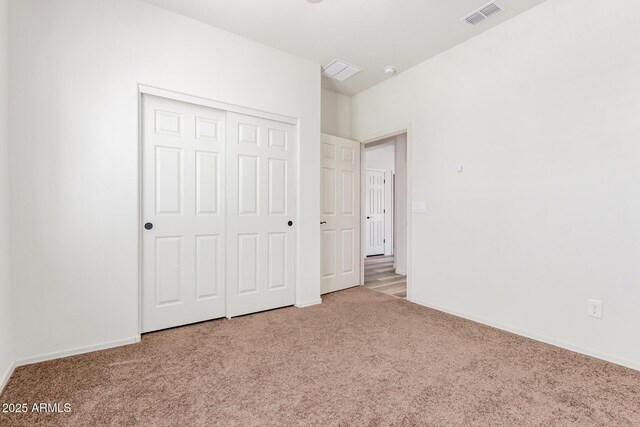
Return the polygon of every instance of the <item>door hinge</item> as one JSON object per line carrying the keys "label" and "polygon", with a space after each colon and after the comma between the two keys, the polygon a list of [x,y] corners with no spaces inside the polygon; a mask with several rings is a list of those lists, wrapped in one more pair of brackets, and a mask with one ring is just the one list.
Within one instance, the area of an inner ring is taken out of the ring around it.
{"label": "door hinge", "polygon": [[383,213],[386,213],[386,209],[383,209]]}
{"label": "door hinge", "polygon": [[386,183],[386,179],[383,179],[383,183]]}
{"label": "door hinge", "polygon": [[386,239],[383,239],[383,243],[386,243]]}

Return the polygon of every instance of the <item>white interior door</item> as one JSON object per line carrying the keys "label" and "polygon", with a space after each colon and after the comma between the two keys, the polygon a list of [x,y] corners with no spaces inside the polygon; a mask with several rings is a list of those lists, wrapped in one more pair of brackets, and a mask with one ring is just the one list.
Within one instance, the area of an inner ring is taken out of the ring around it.
{"label": "white interior door", "polygon": [[227,279],[228,283],[228,317],[280,307],[294,304],[294,267],[295,175],[295,152],[296,140],[295,127],[284,123],[228,112],[227,128],[228,202],[227,253],[228,259]]}
{"label": "white interior door", "polygon": [[385,234],[385,207],[385,172],[380,170],[371,169],[367,169],[366,174],[365,210],[365,228],[366,232],[365,239],[365,253],[367,256],[384,254],[385,248],[385,242],[384,238]]}
{"label": "white interior door", "polygon": [[360,285],[359,263],[360,245],[360,144],[354,141],[322,134],[321,167],[321,289],[322,294]]}
{"label": "white interior door", "polygon": [[213,109],[143,94],[142,179],[142,218],[145,226],[142,232],[142,333],[225,316],[225,243],[224,239],[225,217],[225,174],[224,170],[225,126],[225,112]]}

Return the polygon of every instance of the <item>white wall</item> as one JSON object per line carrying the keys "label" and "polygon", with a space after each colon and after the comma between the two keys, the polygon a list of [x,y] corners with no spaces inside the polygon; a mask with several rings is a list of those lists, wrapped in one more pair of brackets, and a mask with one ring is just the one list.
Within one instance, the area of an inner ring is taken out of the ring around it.
{"label": "white wall", "polygon": [[385,171],[385,177],[384,193],[385,201],[384,206],[385,212],[385,219],[384,223],[385,231],[385,255],[389,255],[393,254],[393,207],[392,178],[395,166],[395,149],[392,140],[391,144],[382,145],[369,148],[365,148],[365,177],[367,169],[375,169]]}
{"label": "white wall", "polygon": [[[64,0],[54,1],[21,0],[12,2],[11,91],[11,158],[14,276],[16,327],[16,358],[23,361],[132,341],[138,333],[138,83],[300,118],[300,188],[319,189],[320,85],[318,65],[136,0]],[[296,302],[300,304],[319,302],[320,288],[319,255],[319,192],[303,190],[297,200],[299,242],[304,241],[305,251],[298,251]]]}
{"label": "white wall", "polygon": [[396,180],[395,209],[394,216],[395,228],[394,242],[395,246],[394,253],[394,265],[398,274],[407,274],[407,181],[407,140],[406,133],[395,137],[394,154]]}
{"label": "white wall", "polygon": [[12,369],[14,361],[12,331],[12,301],[10,279],[9,240],[9,173],[8,150],[8,92],[7,88],[8,78],[8,70],[9,4],[8,0],[0,0],[0,391],[1,391]]}
{"label": "white wall", "polygon": [[345,95],[334,92],[326,89],[321,89],[321,125],[322,133],[324,133],[348,139],[352,138],[351,125],[351,98]]}
{"label": "white wall", "polygon": [[[412,296],[415,301],[635,367],[640,369],[640,341],[638,337],[640,289],[640,167],[640,2],[633,0],[608,1],[605,13],[597,0],[548,1],[353,98],[354,137],[361,140],[411,123],[410,148],[412,199],[427,201],[427,213],[411,215]],[[602,299],[605,315],[601,321],[586,316],[587,298]],[[458,162],[464,164],[464,173],[456,172]]]}

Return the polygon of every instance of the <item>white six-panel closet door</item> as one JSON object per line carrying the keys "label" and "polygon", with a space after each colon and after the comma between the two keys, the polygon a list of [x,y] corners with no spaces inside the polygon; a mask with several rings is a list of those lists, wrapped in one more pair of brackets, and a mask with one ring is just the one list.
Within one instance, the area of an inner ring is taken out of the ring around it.
{"label": "white six-panel closet door", "polygon": [[143,94],[142,177],[142,219],[145,224],[142,233],[142,332],[146,332],[225,316],[225,191],[225,112],[218,110]]}
{"label": "white six-panel closet door", "polygon": [[296,140],[295,127],[284,123],[232,113],[227,113],[227,218],[227,316],[230,317],[294,304],[294,285],[295,173],[294,169]]}

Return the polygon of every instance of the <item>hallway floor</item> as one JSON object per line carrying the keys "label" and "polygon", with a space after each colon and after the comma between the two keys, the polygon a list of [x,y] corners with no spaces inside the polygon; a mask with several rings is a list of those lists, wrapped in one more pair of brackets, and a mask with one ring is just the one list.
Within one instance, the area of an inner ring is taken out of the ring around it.
{"label": "hallway floor", "polygon": [[365,258],[365,281],[364,286],[372,290],[401,298],[406,298],[406,276],[397,274],[393,266],[394,260],[394,255],[387,256],[374,256]]}

